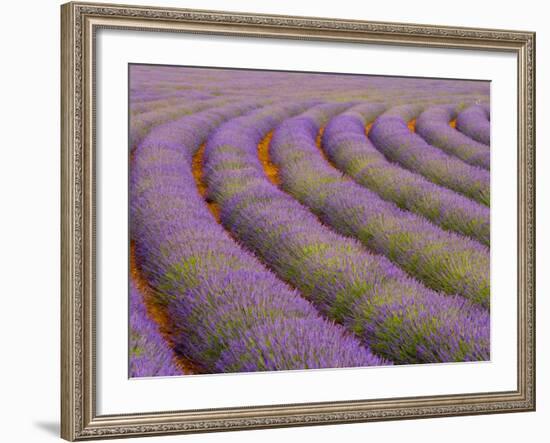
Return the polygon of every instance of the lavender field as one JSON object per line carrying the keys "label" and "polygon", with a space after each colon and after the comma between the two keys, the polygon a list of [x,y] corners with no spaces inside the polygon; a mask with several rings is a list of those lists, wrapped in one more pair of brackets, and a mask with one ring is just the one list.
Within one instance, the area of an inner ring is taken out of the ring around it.
{"label": "lavender field", "polygon": [[490,115],[488,82],[285,72],[131,65],[129,73],[130,251],[129,300],[129,376],[135,377],[479,361],[490,359]]}

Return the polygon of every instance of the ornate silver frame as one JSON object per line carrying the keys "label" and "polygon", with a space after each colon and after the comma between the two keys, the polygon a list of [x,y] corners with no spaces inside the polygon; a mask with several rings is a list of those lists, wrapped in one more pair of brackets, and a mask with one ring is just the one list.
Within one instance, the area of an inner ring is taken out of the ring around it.
{"label": "ornate silver frame", "polygon": [[[535,410],[535,34],[531,32],[388,23],[176,9],[83,3],[62,4],[61,70],[62,80],[61,247],[62,281],[61,308],[61,436],[69,441],[114,437],[188,433],[419,418],[527,411]],[[491,51],[507,51],[517,54],[518,68],[518,381],[516,391],[441,396],[236,408],[98,416],[95,407],[95,339],[94,334],[95,260],[94,81],[94,34],[100,28],[231,35],[452,48],[467,48]]]}

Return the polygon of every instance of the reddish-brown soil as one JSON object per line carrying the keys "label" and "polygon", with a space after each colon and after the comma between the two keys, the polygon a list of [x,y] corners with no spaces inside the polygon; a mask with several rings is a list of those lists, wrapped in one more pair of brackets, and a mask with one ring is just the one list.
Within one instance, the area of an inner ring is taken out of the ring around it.
{"label": "reddish-brown soil", "polygon": [[206,200],[208,207],[210,211],[214,216],[219,223],[220,221],[220,208],[218,204],[214,202],[207,199],[207,187],[204,179],[203,164],[203,160],[205,148],[205,144],[202,144],[199,149],[195,154],[193,158],[192,165],[192,172],[199,192],[202,197]]}
{"label": "reddish-brown soil", "polygon": [[321,154],[326,161],[332,164],[330,160],[322,148],[322,138],[325,128],[326,127],[320,127],[319,131],[316,138],[316,144]]}
{"label": "reddish-brown soil", "polygon": [[367,135],[368,137],[371,127],[372,129],[373,123],[373,122],[369,123],[365,126],[365,135]]}
{"label": "reddish-brown soil", "polygon": [[280,180],[278,174],[278,169],[276,165],[271,162],[270,158],[269,151],[271,140],[273,136],[273,131],[270,131],[258,145],[258,156],[266,175],[271,182],[276,185],[280,185]]}

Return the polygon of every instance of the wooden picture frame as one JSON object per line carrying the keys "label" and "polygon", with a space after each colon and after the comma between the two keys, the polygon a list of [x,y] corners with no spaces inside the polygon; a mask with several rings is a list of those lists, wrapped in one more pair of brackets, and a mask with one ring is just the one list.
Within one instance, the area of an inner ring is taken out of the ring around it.
{"label": "wooden picture frame", "polygon": [[[88,439],[283,427],[528,411],[535,410],[535,34],[531,32],[464,28],[441,26],[370,22],[334,19],[281,16],[72,2],[61,6],[62,38],[61,193],[62,288],[61,301],[61,384],[62,438],[72,441]],[[510,391],[469,393],[450,395],[291,404],[144,413],[127,412],[116,415],[100,415],[96,414],[95,324],[96,266],[95,129],[95,36],[98,29],[109,29],[221,35],[407,46],[428,48],[471,49],[493,52],[508,52],[517,55],[518,170],[517,317],[517,389]]]}

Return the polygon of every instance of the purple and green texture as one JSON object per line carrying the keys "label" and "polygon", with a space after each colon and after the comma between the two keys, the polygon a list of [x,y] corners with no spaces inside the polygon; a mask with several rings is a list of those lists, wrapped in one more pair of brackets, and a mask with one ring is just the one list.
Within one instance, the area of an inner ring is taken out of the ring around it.
{"label": "purple and green texture", "polygon": [[[252,251],[283,280],[295,287],[325,316],[344,325],[375,353],[398,364],[409,363],[485,360],[489,357],[489,313],[485,308],[457,295],[443,295],[429,289],[407,275],[383,256],[371,254],[355,240],[339,235],[319,222],[315,215],[268,180],[257,154],[258,145],[267,133],[279,124],[281,112],[275,108],[266,113],[261,110],[223,124],[208,141],[205,153],[205,171],[211,198],[221,206],[221,222],[245,246]],[[340,112],[349,105],[328,103],[310,112],[323,121],[333,112]]]}
{"label": "purple and green texture", "polygon": [[323,113],[314,108],[298,117],[287,120],[276,130],[272,140],[271,149],[273,162],[279,167],[282,188],[315,213],[325,223],[341,234],[356,238],[372,251],[384,255],[403,269],[432,289],[450,294],[457,294],[489,308],[490,285],[489,278],[489,252],[488,248],[471,239],[442,229],[422,217],[399,208],[395,205],[382,199],[375,193],[361,186],[344,176],[324,159],[316,144],[316,137],[324,119]]}
{"label": "purple and green texture", "polygon": [[458,113],[456,124],[457,129],[469,137],[488,146],[490,145],[490,120],[489,122],[490,115],[488,106],[478,105],[474,105],[469,107]]}
{"label": "purple and green texture", "polygon": [[130,377],[139,377],[383,366],[390,365],[487,361],[491,358],[490,229],[489,112],[490,82],[144,65],[129,65],[129,233],[132,246],[128,356]]}
{"label": "purple and green texture", "polygon": [[438,106],[430,107],[419,116],[416,121],[416,132],[429,143],[434,146],[439,148],[448,154],[457,157],[467,163],[474,166],[478,166],[487,170],[490,170],[490,152],[488,146],[482,144],[468,137],[450,126],[448,123],[456,117],[455,105],[449,105],[447,106]]}
{"label": "purple and green texture", "polygon": [[135,243],[136,262],[154,292],[154,302],[163,309],[170,320],[169,328],[176,351],[206,372],[232,372],[368,366],[390,363],[374,355],[352,335],[339,326],[321,317],[317,310],[297,292],[279,280],[252,255],[241,248],[215,220],[197,190],[192,173],[192,157],[213,129],[227,119],[252,109],[252,105],[242,104],[207,111],[155,128],[136,149],[131,170],[131,236]]}
{"label": "purple and green texture", "polygon": [[410,131],[405,120],[398,116],[382,114],[373,124],[369,132],[369,138],[376,148],[385,155],[388,160],[395,162],[413,172],[418,173],[435,183],[460,193],[487,206],[490,204],[490,173],[485,169],[467,164],[458,158],[448,155],[441,150],[428,144],[421,136]]}
{"label": "purple and green texture", "polygon": [[129,290],[130,331],[129,344],[130,349],[129,364],[129,377],[141,377],[164,376],[182,375],[182,371],[174,364],[174,353],[160,332],[159,326],[148,314],[142,294],[131,279]]}
{"label": "purple and green texture", "polygon": [[[163,124],[172,120],[176,120],[184,116],[196,113],[207,109],[209,105],[213,108],[223,106],[225,101],[217,100],[202,100],[197,102],[177,102],[172,105],[161,107],[155,106],[151,106],[150,102],[146,102],[149,106],[141,106],[139,113],[132,115],[130,122],[130,132],[129,136],[131,150],[138,146],[152,128],[158,125]],[[137,104],[142,105],[142,103]]]}
{"label": "purple and green texture", "polygon": [[399,208],[421,215],[444,229],[453,231],[470,237],[488,246],[490,242],[490,212],[489,208],[442,186],[437,185],[423,177],[387,160],[373,145],[365,134],[365,126],[372,122],[385,108],[377,103],[357,106],[330,120],[323,133],[321,147],[333,164],[355,181],[375,192],[381,197],[396,204]]}

